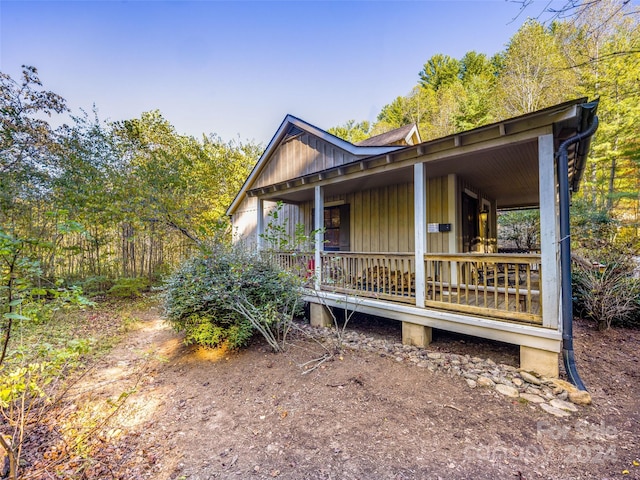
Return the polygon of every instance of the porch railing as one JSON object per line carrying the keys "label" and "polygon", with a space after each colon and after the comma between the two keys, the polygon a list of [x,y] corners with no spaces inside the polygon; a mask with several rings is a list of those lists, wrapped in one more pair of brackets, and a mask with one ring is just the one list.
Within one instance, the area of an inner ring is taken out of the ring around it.
{"label": "porch railing", "polygon": [[411,253],[400,253],[342,252],[322,252],[321,284],[323,289],[339,292],[356,294],[363,297],[376,298],[415,304],[415,255]]}
{"label": "porch railing", "polygon": [[[446,310],[492,318],[542,324],[541,303],[541,263],[539,254],[482,254],[478,253],[452,254],[425,254],[426,283],[425,288],[425,307]],[[412,304],[416,304],[415,259],[414,253],[322,252],[321,289],[356,296],[374,298]],[[315,275],[314,252],[270,252],[270,258],[283,268],[295,274],[312,286]]]}
{"label": "porch railing", "polygon": [[426,293],[425,306],[484,316],[542,324],[541,303],[541,262],[539,254],[484,254],[471,253],[467,254],[425,254],[426,282]]}
{"label": "porch railing", "polygon": [[287,252],[265,251],[261,253],[267,257],[273,262],[281,268],[296,275],[301,279],[311,281],[315,274],[314,259],[314,252]]}

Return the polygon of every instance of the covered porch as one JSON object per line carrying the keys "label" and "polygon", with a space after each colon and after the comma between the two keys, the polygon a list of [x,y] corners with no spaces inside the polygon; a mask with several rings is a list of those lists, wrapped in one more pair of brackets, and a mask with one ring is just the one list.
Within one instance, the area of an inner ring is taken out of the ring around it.
{"label": "covered porch", "polygon": [[[329,323],[328,307],[346,308],[402,321],[404,342],[424,346],[430,342],[432,327],[515,344],[521,347],[521,367],[550,376],[558,376],[558,355],[562,347],[562,329],[558,173],[555,151],[560,143],[583,129],[590,121],[594,109],[584,108],[582,99],[485,127],[335,165],[301,175],[258,184],[246,190],[246,196],[256,202],[256,246],[283,267],[304,279],[306,300],[311,303],[311,322],[320,326]],[[500,209],[537,208],[540,216],[540,248],[530,252],[502,253],[497,246],[497,217]],[[265,234],[269,208],[279,201],[286,206],[279,225],[294,236],[294,222],[312,237],[310,246],[281,251],[267,244]],[[588,145],[581,143],[570,151],[569,181],[576,190]]]}

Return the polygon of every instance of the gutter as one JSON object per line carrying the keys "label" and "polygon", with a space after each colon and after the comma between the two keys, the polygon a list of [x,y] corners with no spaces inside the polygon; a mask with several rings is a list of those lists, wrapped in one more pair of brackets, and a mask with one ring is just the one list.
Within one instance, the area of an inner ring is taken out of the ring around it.
{"label": "gutter", "polygon": [[[592,118],[590,124],[585,130],[566,140],[560,145],[556,154],[559,185],[560,235],[562,308],[562,330],[563,348],[562,353],[565,370],[571,383],[575,385],[578,389],[583,391],[587,390],[579,375],[575,361],[573,346],[573,315],[572,292],[570,229],[569,217],[570,197],[568,171],[568,150],[569,146],[591,137],[598,128],[598,117],[594,115],[596,109],[588,104],[587,109],[591,107],[591,111],[584,113],[590,113]],[[579,145],[575,156],[587,154],[588,141]]]}

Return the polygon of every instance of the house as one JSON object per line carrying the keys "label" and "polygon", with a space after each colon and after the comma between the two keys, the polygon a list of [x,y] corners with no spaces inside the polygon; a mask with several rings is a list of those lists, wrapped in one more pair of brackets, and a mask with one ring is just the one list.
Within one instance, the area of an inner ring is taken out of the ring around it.
{"label": "house", "polygon": [[[562,246],[562,217],[568,226],[568,189],[578,190],[596,120],[597,102],[576,99],[526,115],[422,143],[414,125],[371,138],[355,145],[288,114],[229,208],[236,238],[255,243],[259,249],[266,250],[265,229],[276,202],[283,204],[277,218],[281,228],[293,238],[297,224],[315,238],[310,248],[272,252],[279,263],[312,278],[305,299],[311,303],[311,323],[321,325],[329,323],[328,307],[350,308],[402,322],[403,343],[425,346],[431,341],[431,328],[441,329],[520,345],[521,367],[548,376],[558,376],[558,355],[563,349],[563,332],[571,331],[571,301],[561,299],[570,266]],[[540,212],[540,251],[501,253],[497,247],[497,216],[499,209],[538,208]]]}

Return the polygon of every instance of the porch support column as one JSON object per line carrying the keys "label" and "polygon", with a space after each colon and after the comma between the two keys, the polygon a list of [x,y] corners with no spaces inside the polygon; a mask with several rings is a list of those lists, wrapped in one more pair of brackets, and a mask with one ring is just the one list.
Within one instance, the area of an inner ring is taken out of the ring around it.
{"label": "porch support column", "polygon": [[562,323],[561,318],[560,286],[559,243],[558,205],[556,185],[557,185],[554,164],[553,134],[538,136],[539,168],[540,226],[541,260],[541,285],[542,319],[544,327],[556,329],[561,328]]}
{"label": "porch support column", "polygon": [[331,327],[333,324],[333,317],[330,311],[331,307],[324,305],[320,303],[310,302],[310,325],[316,327]]}
{"label": "porch support column", "polygon": [[423,348],[428,346],[432,340],[432,328],[425,326],[408,322],[402,322],[402,343],[405,345],[411,345]]}
{"label": "porch support column", "polygon": [[550,378],[558,378],[559,374],[559,356],[557,352],[548,351],[521,345],[520,348],[520,368],[526,371],[538,373],[540,375]]}
{"label": "porch support column", "polygon": [[415,236],[415,281],[416,303],[416,307],[425,307],[426,277],[424,257],[427,249],[426,238],[427,233],[426,204],[426,169],[424,163],[418,163],[414,165],[414,214]]}
{"label": "porch support column", "polygon": [[324,231],[323,227],[324,223],[324,208],[323,187],[319,186],[315,186],[314,197],[314,205],[315,211],[314,210],[315,239],[315,255],[314,259],[315,269],[315,290],[319,291],[321,287],[321,253],[323,249]]}
{"label": "porch support column", "polygon": [[264,233],[264,200],[261,198],[257,198],[257,205],[256,210],[257,214],[256,231],[257,240],[256,242],[258,252],[264,249],[264,240],[262,236]]}

